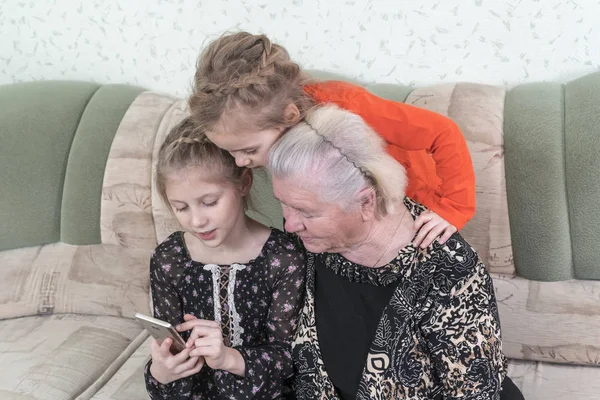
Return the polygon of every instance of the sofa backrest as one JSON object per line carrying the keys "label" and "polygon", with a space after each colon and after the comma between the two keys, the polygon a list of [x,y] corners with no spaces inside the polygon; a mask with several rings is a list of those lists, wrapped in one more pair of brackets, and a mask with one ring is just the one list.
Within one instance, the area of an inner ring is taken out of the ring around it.
{"label": "sofa backrest", "polygon": [[0,191],[0,251],[16,248],[41,245],[60,241],[73,244],[100,244],[100,204],[102,184],[107,157],[116,131],[126,111],[142,89],[125,85],[100,85],[91,83],[45,81],[0,86],[0,142],[3,148],[0,160],[0,181],[3,187]]}
{"label": "sofa backrest", "polygon": [[[0,86],[0,140],[2,144],[0,206],[0,264],[4,270],[0,286],[0,318],[48,312],[73,312],[128,316],[148,306],[148,262],[152,249],[178,226],[169,210],[161,203],[153,184],[153,168],[160,143],[172,127],[187,114],[186,101],[124,85],[100,85],[77,82],[37,82]],[[600,249],[596,238],[600,219],[593,205],[600,196],[600,116],[594,111],[600,95],[600,74],[593,74],[564,85],[545,83],[518,86],[508,91],[499,87],[469,83],[445,84],[414,89],[395,85],[373,85],[366,88],[382,97],[404,102],[445,114],[457,122],[466,138],[476,171],[477,213],[461,232],[477,250],[492,273],[508,276],[517,275],[533,280],[600,279],[600,270],[594,256]],[[253,215],[267,224],[281,227],[282,213],[265,172],[256,171],[253,191],[259,208]],[[318,78],[332,78],[331,74],[314,74]]]}
{"label": "sofa backrest", "polygon": [[541,280],[590,279],[600,279],[599,243],[600,217],[597,207],[600,195],[600,73],[593,73],[563,85],[554,83],[537,83],[518,86],[507,94],[504,129],[505,135],[506,175],[515,258],[519,274],[524,277]]}

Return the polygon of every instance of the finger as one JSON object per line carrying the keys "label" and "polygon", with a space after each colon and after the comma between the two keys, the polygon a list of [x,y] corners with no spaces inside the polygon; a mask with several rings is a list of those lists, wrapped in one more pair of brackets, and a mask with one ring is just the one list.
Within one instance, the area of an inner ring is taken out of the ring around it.
{"label": "finger", "polygon": [[427,212],[425,212],[418,216],[415,221],[414,224],[416,230],[419,230],[423,225],[432,220],[433,216],[433,215]]}
{"label": "finger", "polygon": [[173,372],[175,375],[179,375],[190,369],[194,368],[198,362],[199,361],[199,357],[195,356],[193,357],[189,357],[188,359],[174,367]]}
{"label": "finger", "polygon": [[161,350],[161,346],[156,339],[153,338],[150,344],[151,349],[151,353],[153,360],[156,360],[160,358],[163,358],[164,356],[163,352]]}
{"label": "finger", "polygon": [[163,357],[167,357],[167,356],[171,355],[170,350],[171,345],[172,343],[172,339],[168,338],[167,338],[163,340],[158,349],[158,354]]}
{"label": "finger", "polygon": [[223,342],[222,338],[203,338],[199,339],[194,342],[194,349],[190,353],[190,355],[195,356],[214,357],[218,355],[222,351],[224,346]]}
{"label": "finger", "polygon": [[185,314],[184,317],[184,321],[188,321],[193,320],[198,318],[191,314]]}
{"label": "finger", "polygon": [[217,356],[218,352],[214,346],[204,346],[200,347],[196,347],[190,352],[190,356],[196,357],[200,357],[213,358]]}
{"label": "finger", "polygon": [[431,245],[431,244],[436,238],[440,236],[443,231],[444,227],[439,225],[432,229],[431,229],[427,236],[424,239],[420,246],[420,247],[424,249]]}
{"label": "finger", "polygon": [[186,348],[180,351],[180,352],[173,356],[173,360],[176,365],[183,363],[190,357],[190,353],[189,355],[191,349],[186,347]]}
{"label": "finger", "polygon": [[439,238],[438,239],[438,243],[442,244],[442,245],[446,243],[446,242],[457,230],[453,225],[449,225],[444,231],[443,235]]}
{"label": "finger", "polygon": [[193,368],[183,372],[180,376],[180,378],[183,378],[199,373],[200,371],[203,367],[205,363],[204,359],[201,356],[198,361],[194,367]]}
{"label": "finger", "polygon": [[435,223],[430,221],[421,227],[418,233],[413,242],[413,246],[419,247],[422,243],[425,238],[429,233],[432,229],[434,229],[436,225]]}
{"label": "finger", "polygon": [[222,333],[220,327],[210,326],[196,325],[192,330],[186,344],[187,347],[192,347],[197,339],[205,337],[222,337]]}
{"label": "finger", "polygon": [[204,337],[197,339],[194,343],[194,347],[198,348],[207,347],[222,347],[224,346],[222,337]]}
{"label": "finger", "polygon": [[194,319],[187,320],[187,321],[177,326],[176,329],[177,331],[181,332],[189,330],[197,326],[219,327],[218,323],[214,321],[199,319],[194,318]]}

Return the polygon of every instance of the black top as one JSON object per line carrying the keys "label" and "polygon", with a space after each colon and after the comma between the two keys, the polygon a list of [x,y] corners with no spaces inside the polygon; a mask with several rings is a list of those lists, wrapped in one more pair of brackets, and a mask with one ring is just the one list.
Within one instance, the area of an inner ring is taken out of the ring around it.
{"label": "black top", "polygon": [[[145,373],[147,390],[152,399],[222,399],[226,398],[245,399],[278,399],[291,390],[287,381],[293,374],[293,365],[290,352],[290,346],[303,296],[305,269],[304,254],[287,235],[280,231],[273,229],[257,258],[247,263],[226,265],[204,264],[192,260],[186,248],[182,232],[174,233],[158,246],[152,256],[150,267],[150,281],[155,317],[176,325],[182,323],[184,314],[191,314],[201,319],[220,321],[226,345],[236,348],[245,360],[246,372],[245,377],[241,378],[226,371],[214,370],[205,365],[198,374],[163,385],[157,382],[149,372],[151,361],[147,364]],[[188,334],[184,333],[182,338],[187,339]]]}
{"label": "black top", "polygon": [[338,393],[342,400],[355,400],[369,349],[375,333],[384,308],[388,304],[397,284],[392,283],[385,286],[374,286],[368,283],[351,282],[320,263],[316,263],[315,268],[315,306],[317,333],[325,367]]}

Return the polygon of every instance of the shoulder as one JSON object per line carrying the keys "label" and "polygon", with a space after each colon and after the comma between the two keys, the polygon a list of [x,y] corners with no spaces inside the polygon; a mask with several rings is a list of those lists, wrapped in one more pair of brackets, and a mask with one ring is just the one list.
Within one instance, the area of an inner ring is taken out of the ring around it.
{"label": "shoulder", "polygon": [[282,277],[285,275],[294,275],[300,273],[305,270],[305,251],[293,237],[277,229],[273,228],[263,252],[264,257],[269,269],[277,276]]}
{"label": "shoulder", "polygon": [[435,241],[428,249],[429,257],[428,263],[432,269],[432,275],[433,281],[442,293],[450,294],[455,293],[463,287],[478,281],[485,281],[490,279],[486,269],[478,254],[464,238],[459,233],[455,233],[447,242],[441,245]]}
{"label": "shoulder", "polygon": [[[458,232],[453,235],[442,245],[435,241],[425,250],[419,250],[419,258],[423,267],[422,272],[426,273],[435,281],[439,283],[444,282],[444,286],[449,289],[469,280],[473,276],[480,273],[480,269],[486,270],[478,254],[472,246]],[[422,213],[428,209],[425,206],[405,196],[404,203],[414,220]]]}
{"label": "shoulder", "polygon": [[161,262],[166,261],[172,258],[180,255],[185,252],[185,245],[183,242],[183,237],[182,232],[178,231],[171,234],[156,247],[152,254],[152,264],[156,264],[157,262]]}
{"label": "shoulder", "polygon": [[340,81],[322,81],[318,82],[314,82],[304,86],[305,92],[319,103],[325,103],[330,102],[337,103],[341,101],[348,101],[367,92],[364,87],[346,82]]}
{"label": "shoulder", "polygon": [[304,255],[304,249],[299,244],[296,238],[292,235],[286,233],[273,227],[265,247],[265,252],[269,255]]}

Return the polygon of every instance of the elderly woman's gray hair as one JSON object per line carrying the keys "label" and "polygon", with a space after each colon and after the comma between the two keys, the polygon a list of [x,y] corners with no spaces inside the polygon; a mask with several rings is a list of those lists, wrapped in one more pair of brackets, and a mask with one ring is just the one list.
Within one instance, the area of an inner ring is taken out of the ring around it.
{"label": "elderly woman's gray hair", "polygon": [[385,143],[359,116],[332,105],[317,108],[307,114],[305,120],[292,127],[270,150],[267,166],[273,176],[280,179],[295,179],[302,185],[317,185],[322,202],[338,204],[345,210],[361,204],[360,192],[367,187],[373,187],[376,194],[378,215],[393,214],[401,210],[406,184],[406,176],[404,168],[385,151]]}

